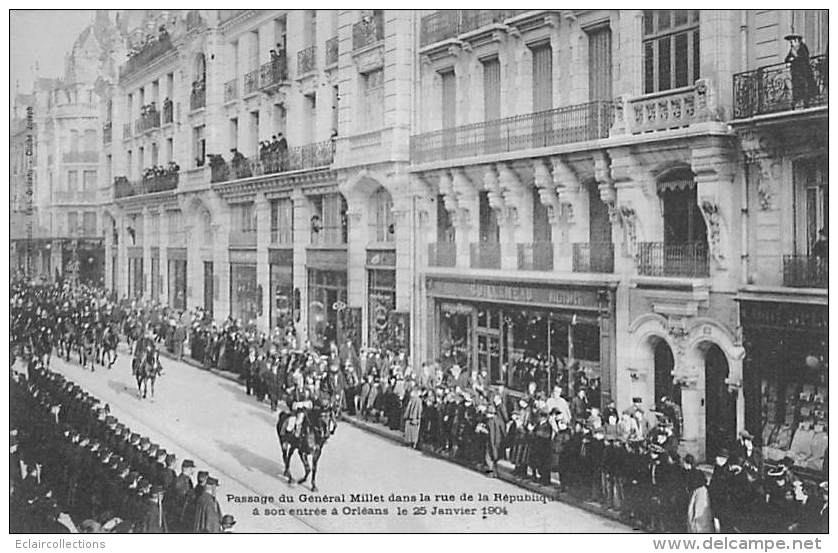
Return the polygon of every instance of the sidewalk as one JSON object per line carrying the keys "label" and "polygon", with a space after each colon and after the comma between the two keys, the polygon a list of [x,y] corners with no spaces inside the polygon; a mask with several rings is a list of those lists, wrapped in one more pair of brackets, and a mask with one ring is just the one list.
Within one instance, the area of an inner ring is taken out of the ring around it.
{"label": "sidewalk", "polygon": [[[553,480],[550,486],[543,485],[526,478],[522,478],[512,474],[514,467],[512,463],[506,460],[499,460],[496,465],[496,478],[514,484],[535,493],[549,497],[554,500],[576,507],[597,515],[622,523],[619,512],[608,509],[595,502],[581,500],[568,493],[559,492],[557,481]],[[355,416],[351,416],[344,413],[341,419],[356,427],[372,433],[405,447],[403,436],[401,432],[391,430],[384,425],[365,421]],[[482,473],[477,467],[458,459],[454,459],[436,451],[428,446],[419,446],[424,454],[459,465],[470,470]]]}
{"label": "sidewalk", "polygon": [[[511,483],[532,492],[547,496],[554,500],[579,508],[596,515],[622,523],[619,512],[608,509],[595,502],[581,500],[568,493],[559,492],[557,481],[553,480],[550,486],[543,485],[528,479],[513,475],[514,464],[506,460],[497,461],[496,474],[498,479]],[[341,419],[354,426],[405,447],[403,436],[401,432],[391,430],[384,425],[364,421],[357,417],[348,415],[344,413]],[[237,374],[223,370],[207,368],[184,352],[182,362],[207,371],[233,382],[240,383],[239,378]],[[424,454],[459,465],[475,472],[481,472],[477,467],[458,459],[454,459],[438,452],[427,446],[419,446]],[[162,348],[161,354],[170,359],[175,360],[175,356]]]}

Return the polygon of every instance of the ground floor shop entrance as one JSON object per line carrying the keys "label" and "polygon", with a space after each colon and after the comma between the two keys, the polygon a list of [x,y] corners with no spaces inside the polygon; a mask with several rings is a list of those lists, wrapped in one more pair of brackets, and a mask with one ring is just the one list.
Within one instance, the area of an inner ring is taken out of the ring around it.
{"label": "ground floor shop entrance", "polygon": [[433,313],[430,354],[446,368],[456,364],[465,370],[485,372],[491,383],[519,392],[525,391],[530,382],[534,382],[538,391],[548,393],[553,384],[558,384],[571,393],[582,386],[588,390],[591,405],[598,405],[612,394],[613,338],[612,292],[606,288],[587,287],[571,288],[541,284],[491,283],[469,280],[447,280],[431,278],[428,282],[429,306]]}
{"label": "ground floor shop entrance", "polygon": [[168,285],[168,297],[169,305],[174,308],[182,311],[186,310],[187,304],[187,269],[186,248],[169,248],[168,253],[168,265],[167,269]]}
{"label": "ground floor shop entrance", "polygon": [[286,329],[295,322],[295,315],[293,277],[293,249],[270,249],[269,254],[269,266],[270,276],[269,280],[270,294],[270,303],[269,324],[271,329],[279,328]]}
{"label": "ground floor shop entrance", "polygon": [[790,456],[794,461],[796,472],[817,477],[827,473],[828,455],[828,305],[824,304],[813,304],[767,301],[740,301],[740,312],[746,354],[744,368],[745,425],[762,447],[766,462],[776,462]]}

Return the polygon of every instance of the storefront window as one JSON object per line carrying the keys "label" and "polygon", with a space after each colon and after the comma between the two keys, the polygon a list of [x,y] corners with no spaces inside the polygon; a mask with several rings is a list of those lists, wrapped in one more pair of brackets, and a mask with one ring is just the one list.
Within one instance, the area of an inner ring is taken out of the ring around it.
{"label": "storefront window", "polygon": [[244,325],[248,325],[255,321],[259,311],[260,301],[257,283],[257,269],[255,264],[231,264],[230,268],[231,304],[231,315],[236,319],[240,319]]}
{"label": "storefront window", "polygon": [[309,270],[309,337],[313,347],[321,351],[327,351],[331,342],[338,343],[339,333],[339,321],[338,312],[345,309],[347,298],[347,278],[345,272],[318,270]]}
{"label": "storefront window", "polygon": [[440,308],[439,339],[440,343],[440,361],[444,369],[456,364],[465,369],[471,367],[471,344],[472,309],[469,305],[461,304],[441,303]]}
{"label": "storefront window", "polygon": [[390,328],[389,329],[390,313],[396,309],[396,275],[395,270],[387,269],[371,269],[368,273],[369,277],[368,284],[369,312],[368,316],[369,322],[369,346],[377,348],[391,349]]}
{"label": "storefront window", "polygon": [[169,305],[175,309],[186,310],[186,284],[187,280],[186,267],[186,260],[172,259],[168,261],[168,279]]}
{"label": "storefront window", "polygon": [[293,323],[293,270],[291,266],[275,264],[270,264],[270,278],[271,300],[270,322],[271,328],[284,328]]}
{"label": "storefront window", "polygon": [[[524,392],[531,381],[536,383],[537,391],[548,393],[553,383],[560,383],[566,391],[581,388],[598,388],[600,377],[600,335],[598,321],[579,318],[574,321],[573,314],[534,309],[525,309],[489,304],[440,303],[439,326],[440,360],[445,368],[456,363],[468,370],[485,371],[492,384],[505,386],[512,390]],[[591,400],[598,403],[598,391]],[[477,348],[472,352],[472,338]],[[471,355],[476,355],[474,366]]]}

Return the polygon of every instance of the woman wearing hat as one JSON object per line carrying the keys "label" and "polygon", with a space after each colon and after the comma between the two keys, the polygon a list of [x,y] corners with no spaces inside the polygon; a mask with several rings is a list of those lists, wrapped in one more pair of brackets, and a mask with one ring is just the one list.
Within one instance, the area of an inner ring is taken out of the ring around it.
{"label": "woman wearing hat", "polygon": [[809,53],[808,48],[804,42],[801,35],[793,33],[786,36],[785,40],[789,41],[790,45],[790,49],[785,59],[786,63],[790,64],[790,68],[792,89],[792,97],[794,104],[802,103],[807,104],[810,99],[818,93],[817,86],[810,63]]}

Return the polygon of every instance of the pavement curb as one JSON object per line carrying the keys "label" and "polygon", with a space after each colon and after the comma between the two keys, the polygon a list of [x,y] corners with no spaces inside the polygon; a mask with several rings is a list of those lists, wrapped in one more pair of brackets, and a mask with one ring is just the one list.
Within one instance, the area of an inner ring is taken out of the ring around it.
{"label": "pavement curb", "polygon": [[[496,467],[496,478],[550,498],[555,501],[561,502],[625,525],[618,512],[612,511],[595,504],[577,499],[567,494],[563,494],[555,487],[542,485],[527,479],[521,478],[512,474],[513,465],[507,461],[499,461]],[[353,416],[342,414],[342,420],[356,427],[406,447],[403,437],[400,433],[391,430],[379,424],[363,421]],[[453,463],[478,473],[486,475],[475,466],[461,460],[453,459],[426,446],[420,446],[420,451],[425,454],[445,461]]]}

